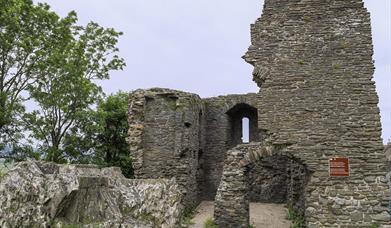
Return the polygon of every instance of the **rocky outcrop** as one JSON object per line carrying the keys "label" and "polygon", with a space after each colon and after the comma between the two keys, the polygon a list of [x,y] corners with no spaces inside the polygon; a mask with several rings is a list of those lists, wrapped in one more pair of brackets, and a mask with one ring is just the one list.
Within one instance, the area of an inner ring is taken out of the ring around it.
{"label": "rocky outcrop", "polygon": [[125,179],[118,168],[100,168],[95,166],[77,165],[59,165],[51,163],[46,163],[27,161],[18,164],[0,179],[0,227],[8,228],[19,227],[60,227],[74,225],[81,227],[172,227],[179,225],[182,208],[180,203],[181,195],[174,180],[137,180]]}

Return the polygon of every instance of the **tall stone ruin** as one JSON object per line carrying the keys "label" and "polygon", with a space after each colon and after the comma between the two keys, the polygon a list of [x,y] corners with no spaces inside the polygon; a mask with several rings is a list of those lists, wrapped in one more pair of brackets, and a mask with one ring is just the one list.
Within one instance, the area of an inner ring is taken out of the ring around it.
{"label": "tall stone ruin", "polygon": [[[309,0],[305,1],[291,0],[266,0],[262,16],[251,28],[251,46],[243,58],[254,66],[254,79],[261,88],[258,98],[258,126],[265,132],[273,145],[286,145],[289,153],[302,160],[312,173],[306,191],[306,219],[309,226],[358,225],[369,225],[373,223],[389,223],[390,218],[387,209],[389,193],[385,178],[386,167],[381,136],[381,128],[377,94],[373,79],[374,67],[372,58],[373,52],[369,12],[364,8],[362,0]],[[350,161],[350,177],[329,177],[328,162],[329,157],[348,157]]]}
{"label": "tall stone ruin", "polygon": [[[136,178],[176,178],[183,195],[182,203],[188,208],[194,207],[202,200],[215,200],[215,220],[222,227],[249,227],[249,201],[286,203],[291,209],[303,216],[308,227],[321,227],[390,225],[389,207],[390,193],[386,178],[387,166],[383,150],[378,100],[373,79],[374,67],[372,58],[373,52],[369,12],[364,8],[362,0],[266,0],[262,16],[251,27],[251,45],[243,58],[254,67],[253,78],[260,88],[258,94],[232,95],[203,99],[194,94],[166,89],[135,90],[130,96],[129,121],[130,126],[128,142],[133,159]],[[330,160],[340,158],[349,160],[348,176],[331,176]],[[250,144],[242,144],[242,123],[244,116],[250,120]]]}

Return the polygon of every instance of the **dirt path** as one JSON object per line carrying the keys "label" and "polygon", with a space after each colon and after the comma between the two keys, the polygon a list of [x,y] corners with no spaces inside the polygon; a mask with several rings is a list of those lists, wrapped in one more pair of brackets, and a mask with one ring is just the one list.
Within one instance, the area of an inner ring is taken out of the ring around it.
{"label": "dirt path", "polygon": [[274,204],[254,203],[250,203],[250,223],[254,225],[257,228],[261,228],[265,227],[272,228],[290,228],[291,222],[286,219],[287,215],[287,210],[283,204]]}
{"label": "dirt path", "polygon": [[[289,228],[291,223],[286,219],[287,211],[283,204],[279,204],[250,203],[250,222],[254,227],[259,228]],[[197,208],[195,216],[193,219],[194,224],[189,226],[191,228],[203,228],[204,221],[213,217],[214,205],[214,201],[203,201]]]}
{"label": "dirt path", "polygon": [[203,225],[206,220],[213,217],[214,207],[214,202],[212,201],[204,201],[197,207],[195,216],[192,220],[192,221],[194,224],[189,226],[189,228],[203,228]]}

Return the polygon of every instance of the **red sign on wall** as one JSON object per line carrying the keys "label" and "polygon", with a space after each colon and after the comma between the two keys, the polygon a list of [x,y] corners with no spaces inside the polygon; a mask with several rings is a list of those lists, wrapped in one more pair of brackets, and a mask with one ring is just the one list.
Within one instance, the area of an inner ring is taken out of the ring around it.
{"label": "red sign on wall", "polygon": [[329,175],[335,177],[344,177],[349,176],[349,158],[330,158],[329,161]]}

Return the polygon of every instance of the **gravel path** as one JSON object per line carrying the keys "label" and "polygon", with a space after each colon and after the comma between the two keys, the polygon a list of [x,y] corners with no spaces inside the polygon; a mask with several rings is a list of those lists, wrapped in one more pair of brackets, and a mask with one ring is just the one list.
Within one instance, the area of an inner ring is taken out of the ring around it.
{"label": "gravel path", "polygon": [[[289,228],[291,223],[287,219],[286,221],[287,210],[283,204],[279,204],[250,203],[250,220],[251,224],[258,228]],[[203,201],[197,208],[195,216],[193,219],[194,224],[189,226],[191,228],[203,228],[204,221],[213,217],[214,205],[214,201]]]}

